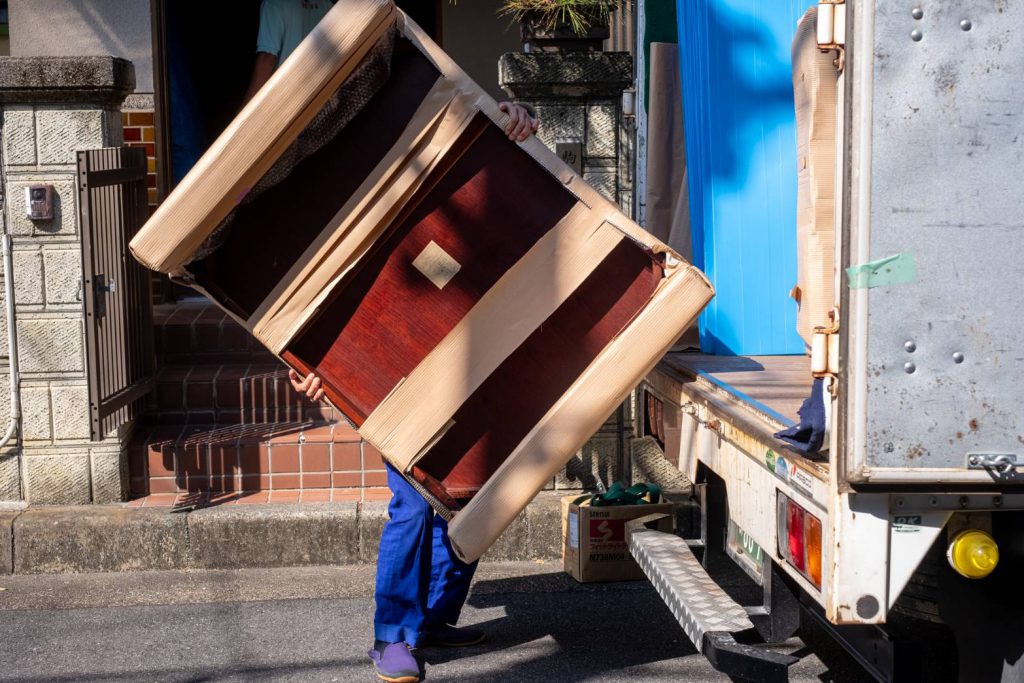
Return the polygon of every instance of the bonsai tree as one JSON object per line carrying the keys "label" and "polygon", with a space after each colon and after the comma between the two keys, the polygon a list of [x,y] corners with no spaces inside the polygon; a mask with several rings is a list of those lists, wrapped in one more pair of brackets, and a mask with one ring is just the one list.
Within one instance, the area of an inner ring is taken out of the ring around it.
{"label": "bonsai tree", "polygon": [[587,36],[592,26],[607,26],[610,13],[619,7],[619,0],[505,0],[498,14],[509,16],[524,24],[530,24],[537,28],[552,32],[563,27],[568,28],[579,37]]}

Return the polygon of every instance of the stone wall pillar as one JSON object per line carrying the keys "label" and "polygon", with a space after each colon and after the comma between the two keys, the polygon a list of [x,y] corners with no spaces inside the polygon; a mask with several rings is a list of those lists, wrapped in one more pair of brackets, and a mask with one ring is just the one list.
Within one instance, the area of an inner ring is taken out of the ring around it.
{"label": "stone wall pillar", "polygon": [[623,124],[622,93],[633,84],[632,54],[617,52],[537,52],[533,53],[507,53],[499,60],[499,84],[514,100],[532,105],[541,121],[538,137],[553,150],[561,143],[580,142],[582,153],[581,170],[584,178],[609,199],[616,201],[627,215],[632,215],[631,137]]}
{"label": "stone wall pillar", "polygon": [[[617,52],[536,52],[532,53],[507,53],[499,60],[499,84],[516,101],[531,105],[540,119],[538,138],[570,164],[576,166],[586,180],[607,198],[618,203],[627,215],[632,215],[633,189],[631,169],[632,159],[632,136],[623,122],[622,93],[633,84],[632,54]],[[633,433],[633,402],[632,396],[582,448],[553,482],[552,488],[569,490],[590,489],[629,479],[628,446]],[[578,149],[580,159],[565,158],[564,154],[575,154]]]}
{"label": "stone wall pillar", "polygon": [[[0,58],[0,145],[3,198],[2,229],[14,239],[13,277],[21,379],[22,424],[15,447],[0,455],[0,501],[23,498],[32,504],[71,504],[120,501],[126,491],[122,441],[115,436],[96,444],[90,441],[81,257],[82,226],[78,222],[77,151],[122,145],[121,101],[135,88],[132,63],[111,57],[75,58]],[[26,189],[31,184],[51,184],[56,189],[53,220],[32,220],[27,216]],[[0,383],[0,425],[6,426],[10,410],[8,398],[9,368],[5,329],[0,328],[0,353],[4,358]]]}

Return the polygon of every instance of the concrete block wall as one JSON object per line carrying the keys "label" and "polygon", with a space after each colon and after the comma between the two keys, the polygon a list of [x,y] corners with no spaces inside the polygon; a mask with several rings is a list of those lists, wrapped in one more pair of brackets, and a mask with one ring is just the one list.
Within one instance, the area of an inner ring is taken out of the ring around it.
{"label": "concrete block wall", "polygon": [[[12,236],[14,293],[21,379],[22,424],[16,447],[0,455],[0,501],[24,499],[31,503],[70,504],[121,500],[126,487],[120,438],[98,443],[90,442],[81,249],[82,234],[78,216],[77,151],[123,144],[120,103],[134,85],[131,65],[123,60],[95,57],[82,59],[4,58],[0,68],[0,142],[2,183],[5,202],[0,228]],[[27,216],[26,189],[35,184],[54,185],[54,218],[34,221]],[[0,432],[5,428],[10,414],[8,388],[10,379],[6,329],[0,329],[0,352],[5,360],[0,370]]]}

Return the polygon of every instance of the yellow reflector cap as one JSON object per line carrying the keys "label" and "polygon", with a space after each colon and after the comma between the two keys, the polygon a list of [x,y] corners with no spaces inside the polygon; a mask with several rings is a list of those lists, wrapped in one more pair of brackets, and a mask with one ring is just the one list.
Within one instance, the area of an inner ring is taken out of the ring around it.
{"label": "yellow reflector cap", "polygon": [[965,530],[960,532],[955,536],[950,544],[947,556],[950,563],[954,570],[965,577],[975,579],[986,577],[995,569],[999,559],[998,547],[992,536],[985,532],[978,530]]}

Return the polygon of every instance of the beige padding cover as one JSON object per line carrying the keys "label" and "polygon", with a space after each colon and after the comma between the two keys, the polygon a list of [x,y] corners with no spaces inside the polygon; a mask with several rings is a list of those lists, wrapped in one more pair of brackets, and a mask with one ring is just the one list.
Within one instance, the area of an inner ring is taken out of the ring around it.
{"label": "beige padding cover", "polygon": [[811,7],[801,19],[793,45],[792,58],[798,146],[797,151],[798,177],[797,220],[798,282],[793,294],[799,305],[797,324],[799,334],[809,346],[816,326],[829,327],[830,321],[828,315],[834,306],[835,256],[835,192],[837,113],[837,70],[834,64],[835,53],[819,51],[816,36],[817,8]]}
{"label": "beige padding cover", "polygon": [[595,433],[608,416],[628,395],[642,377],[649,373],[674,344],[680,332],[692,323],[710,299],[711,287],[700,272],[692,266],[676,270],[663,281],[646,307],[597,357],[564,395],[535,426],[480,490],[449,524],[449,537],[458,556],[466,562],[479,559],[523,509],[565,464],[568,459]]}

